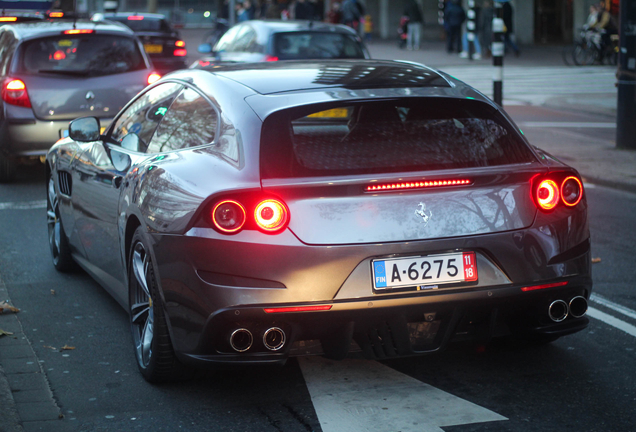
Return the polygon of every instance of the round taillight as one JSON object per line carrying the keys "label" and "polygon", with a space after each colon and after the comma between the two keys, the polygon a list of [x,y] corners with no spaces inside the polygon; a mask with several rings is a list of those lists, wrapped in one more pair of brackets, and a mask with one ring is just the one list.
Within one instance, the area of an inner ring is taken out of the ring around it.
{"label": "round taillight", "polygon": [[161,75],[155,72],[154,72],[150,74],[147,79],[147,83],[148,85],[152,84],[157,81],[161,78]]}
{"label": "round taillight", "polygon": [[225,233],[237,233],[243,226],[246,219],[246,212],[243,206],[238,202],[230,200],[225,200],[216,204],[213,209],[212,214],[213,222],[217,229]]}
{"label": "round taillight", "polygon": [[573,176],[570,176],[565,179],[562,184],[561,189],[561,196],[564,204],[571,207],[577,205],[581,201],[583,193],[583,188],[581,183],[579,179]]}
{"label": "round taillight", "polygon": [[286,225],[289,218],[289,214],[286,206],[280,201],[273,199],[267,199],[257,205],[255,211],[255,219],[258,226],[263,230],[269,232],[274,232],[283,229]]}
{"label": "round taillight", "polygon": [[559,200],[559,189],[556,183],[552,180],[548,179],[541,181],[537,189],[537,201],[540,207],[545,210],[551,210],[558,204]]}

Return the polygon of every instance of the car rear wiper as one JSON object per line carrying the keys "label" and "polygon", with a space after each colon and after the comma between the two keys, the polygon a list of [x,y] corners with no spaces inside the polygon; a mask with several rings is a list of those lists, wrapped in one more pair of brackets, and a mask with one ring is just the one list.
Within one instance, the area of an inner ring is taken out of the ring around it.
{"label": "car rear wiper", "polygon": [[37,71],[39,72],[37,73],[43,73],[58,74],[63,75],[82,76],[87,76],[90,72],[86,70],[81,71],[65,70],[60,70],[42,69]]}

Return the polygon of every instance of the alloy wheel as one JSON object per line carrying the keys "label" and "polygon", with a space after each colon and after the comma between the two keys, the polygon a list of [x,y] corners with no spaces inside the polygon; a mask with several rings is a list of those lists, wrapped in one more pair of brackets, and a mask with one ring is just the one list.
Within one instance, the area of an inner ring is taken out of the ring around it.
{"label": "alloy wheel", "polygon": [[152,355],[152,344],[154,336],[154,314],[152,297],[150,291],[150,257],[142,242],[137,242],[134,246],[131,261],[131,265],[134,278],[131,282],[131,307],[130,305],[132,330],[137,359],[141,367],[147,368],[150,363]]}
{"label": "alloy wheel", "polygon": [[60,259],[61,229],[61,224],[59,216],[59,203],[57,194],[55,190],[55,183],[52,175],[48,181],[47,202],[47,221],[49,241],[54,263],[57,265]]}

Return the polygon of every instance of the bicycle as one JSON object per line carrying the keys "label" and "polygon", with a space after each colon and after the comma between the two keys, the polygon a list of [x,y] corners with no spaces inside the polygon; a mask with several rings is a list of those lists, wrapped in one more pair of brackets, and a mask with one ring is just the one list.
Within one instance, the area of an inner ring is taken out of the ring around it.
{"label": "bicycle", "polygon": [[570,57],[573,63],[578,66],[584,66],[596,64],[605,64],[606,60],[609,65],[616,65],[618,60],[618,35],[610,35],[610,43],[603,47],[602,41],[603,33],[595,30],[583,27],[580,32],[580,36],[574,43],[573,47],[568,47],[564,50],[563,55],[564,62],[570,66]]}

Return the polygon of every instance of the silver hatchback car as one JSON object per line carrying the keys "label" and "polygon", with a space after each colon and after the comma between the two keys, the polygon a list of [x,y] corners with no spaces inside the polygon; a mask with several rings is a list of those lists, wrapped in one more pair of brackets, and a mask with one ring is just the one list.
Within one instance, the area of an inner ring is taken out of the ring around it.
{"label": "silver hatchback car", "polygon": [[91,115],[100,118],[102,125],[107,125],[115,114],[135,95],[154,79],[158,79],[141,45],[131,30],[120,24],[70,21],[48,21],[0,26],[0,78],[1,82],[0,153],[0,183],[11,180],[19,163],[27,159],[42,159],[49,149],[57,140],[66,136],[69,121],[80,116]]}

